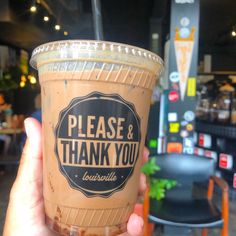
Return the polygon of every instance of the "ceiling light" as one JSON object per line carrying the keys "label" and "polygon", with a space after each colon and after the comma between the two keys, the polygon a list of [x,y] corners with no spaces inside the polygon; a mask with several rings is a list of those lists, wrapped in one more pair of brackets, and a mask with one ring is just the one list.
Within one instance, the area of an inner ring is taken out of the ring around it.
{"label": "ceiling light", "polygon": [[25,87],[25,82],[23,81],[20,82],[20,86],[21,88]]}
{"label": "ceiling light", "polygon": [[21,75],[21,81],[26,82],[26,76],[25,75]]}
{"label": "ceiling light", "polygon": [[55,24],[55,30],[59,31],[61,28],[61,26],[57,24],[56,26]]}
{"label": "ceiling light", "polygon": [[30,11],[32,12],[36,12],[37,11],[37,7],[34,5],[30,7]]}
{"label": "ceiling light", "polygon": [[46,22],[50,21],[49,20],[49,17],[48,16],[44,16],[43,20]]}
{"label": "ceiling light", "polygon": [[30,83],[32,84],[36,84],[37,82],[36,78],[33,76],[29,76]]}
{"label": "ceiling light", "polygon": [[64,31],[64,36],[68,36],[68,32],[66,31]]}
{"label": "ceiling light", "polygon": [[153,32],[152,37],[153,40],[157,40],[159,38],[159,34],[158,33],[154,33]]}
{"label": "ceiling light", "polygon": [[231,33],[233,37],[236,37],[236,31],[234,29]]}

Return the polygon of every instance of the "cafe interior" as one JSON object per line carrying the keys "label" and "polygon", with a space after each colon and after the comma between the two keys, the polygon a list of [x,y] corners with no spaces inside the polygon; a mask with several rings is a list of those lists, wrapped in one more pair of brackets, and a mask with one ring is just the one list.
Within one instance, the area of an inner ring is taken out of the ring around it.
{"label": "cafe interior", "polygon": [[138,197],[134,212],[144,219],[143,235],[148,236],[207,236],[236,236],[236,90],[236,0],[121,0],[117,1],[101,0],[1,0],[0,5],[0,234],[3,231],[10,191],[16,177],[26,139],[24,120],[28,117],[33,117],[42,123],[41,92],[37,70],[29,64],[33,49],[42,44],[53,41],[62,40],[101,40],[126,44],[146,49],[160,56],[164,62],[164,68],[152,93],[145,143],[150,153],[148,161],[142,169],[148,180],[145,192]]}

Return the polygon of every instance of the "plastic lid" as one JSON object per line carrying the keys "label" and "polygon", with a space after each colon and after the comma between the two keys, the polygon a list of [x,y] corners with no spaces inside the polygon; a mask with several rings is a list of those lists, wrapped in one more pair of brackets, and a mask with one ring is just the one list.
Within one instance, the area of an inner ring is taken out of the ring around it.
{"label": "plastic lid", "polygon": [[37,69],[42,65],[47,63],[65,61],[85,60],[88,61],[98,61],[110,63],[124,64],[141,68],[146,69],[156,74],[160,74],[163,68],[163,62],[161,58],[155,54],[147,50],[132,46],[124,44],[117,43],[104,41],[84,40],[65,40],[63,41],[57,41],[44,44],[39,46],[33,51],[32,56],[30,62],[31,66]]}

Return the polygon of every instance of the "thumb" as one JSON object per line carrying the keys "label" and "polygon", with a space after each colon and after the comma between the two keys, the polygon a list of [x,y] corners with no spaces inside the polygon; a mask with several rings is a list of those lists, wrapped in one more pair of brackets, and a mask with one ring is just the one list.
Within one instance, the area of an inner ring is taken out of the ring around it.
{"label": "thumb", "polygon": [[139,236],[143,235],[143,229],[144,223],[142,217],[139,216],[133,213],[130,217],[127,225],[127,232],[123,234],[119,235],[120,236]]}
{"label": "thumb", "polygon": [[133,236],[138,236],[142,235],[143,228],[144,224],[142,217],[139,216],[133,213],[130,217],[127,227],[128,233]]}
{"label": "thumb", "polygon": [[42,156],[41,129],[41,125],[36,119],[32,118],[28,118],[24,121],[27,138],[26,143],[22,153],[17,179],[19,181],[24,181],[30,182],[42,177],[42,171],[38,170],[42,168]]}
{"label": "thumb", "polygon": [[27,118],[24,123],[27,135],[27,139],[26,144],[23,151],[16,180],[15,181],[11,190],[9,202],[7,211],[5,224],[3,236],[24,235],[41,235],[39,232],[38,234],[32,233],[34,225],[36,229],[40,229],[40,225],[44,224],[44,209],[42,203],[42,162],[41,153],[42,155],[41,146],[41,127],[40,123],[36,120],[32,118]]}

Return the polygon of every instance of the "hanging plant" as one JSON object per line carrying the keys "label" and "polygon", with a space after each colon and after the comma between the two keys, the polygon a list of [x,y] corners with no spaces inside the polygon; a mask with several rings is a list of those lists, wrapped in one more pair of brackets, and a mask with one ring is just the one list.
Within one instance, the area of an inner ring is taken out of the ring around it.
{"label": "hanging plant", "polygon": [[5,70],[2,74],[2,77],[0,74],[0,91],[6,91],[19,88],[24,89],[29,89],[27,90],[35,89],[39,89],[39,85],[37,80],[36,77],[30,74],[22,74],[20,69],[16,66],[13,67],[9,67],[6,72]]}
{"label": "hanging plant", "polygon": [[15,89],[19,87],[19,83],[18,83],[20,76],[20,69],[18,67],[14,66],[15,67],[10,67],[5,71],[2,74],[2,76],[0,76],[0,90],[3,91],[7,91],[13,89]]}

